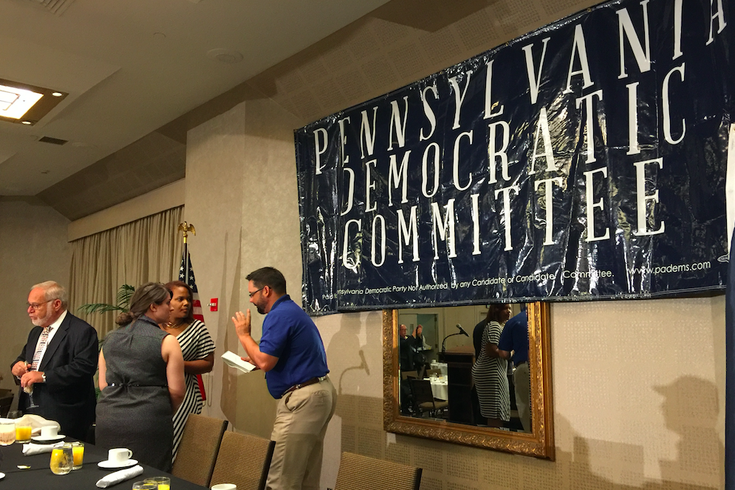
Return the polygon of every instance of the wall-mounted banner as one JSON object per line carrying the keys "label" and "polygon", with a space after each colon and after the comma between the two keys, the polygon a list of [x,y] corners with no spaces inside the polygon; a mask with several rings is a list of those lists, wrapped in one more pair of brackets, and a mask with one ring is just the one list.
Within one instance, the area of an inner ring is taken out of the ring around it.
{"label": "wall-mounted banner", "polygon": [[727,249],[724,187],[729,129],[733,113],[733,37],[732,0],[637,0],[609,2],[568,18],[388,94],[317,121],[295,132],[304,273],[303,296],[305,308],[313,314],[376,308],[514,301],[643,297],[725,287]]}

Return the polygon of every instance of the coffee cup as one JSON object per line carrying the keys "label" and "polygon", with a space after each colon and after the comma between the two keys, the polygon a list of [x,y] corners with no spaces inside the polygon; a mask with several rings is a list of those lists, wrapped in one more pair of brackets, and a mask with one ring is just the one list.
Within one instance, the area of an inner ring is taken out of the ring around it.
{"label": "coffee cup", "polygon": [[55,426],[43,426],[41,429],[41,436],[44,438],[53,438],[58,436],[58,427],[54,425]]}
{"label": "coffee cup", "polygon": [[129,460],[132,456],[132,451],[126,448],[113,448],[108,451],[108,460],[112,463],[124,463]]}
{"label": "coffee cup", "polygon": [[234,484],[226,483],[222,483],[224,484],[218,484],[211,487],[211,490],[236,490],[237,486]]}

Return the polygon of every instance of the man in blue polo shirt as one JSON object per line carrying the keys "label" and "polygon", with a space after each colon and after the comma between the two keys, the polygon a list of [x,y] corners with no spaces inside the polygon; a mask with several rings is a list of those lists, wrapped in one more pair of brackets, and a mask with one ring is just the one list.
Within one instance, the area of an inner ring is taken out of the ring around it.
{"label": "man in blue polo shirt", "polygon": [[271,395],[279,401],[271,439],[276,442],[267,482],[267,489],[318,489],[322,464],[323,442],[328,424],[334,413],[336,402],[336,390],[327,375],[328,370],[323,342],[314,322],[286,293],[286,281],[281,272],[271,267],[265,267],[252,272],[247,276],[250,301],[261,314],[267,314],[263,324],[263,332],[259,345],[251,336],[251,311],[239,312],[232,318],[239,339],[251,362],[266,373],[267,386]]}
{"label": "man in blue polo shirt", "polygon": [[512,360],[514,364],[513,379],[516,403],[520,420],[525,432],[531,432],[530,399],[530,375],[528,361],[529,338],[528,331],[528,319],[526,305],[521,305],[522,311],[510,319],[505,325],[498,343],[498,348],[501,352],[501,357]]}

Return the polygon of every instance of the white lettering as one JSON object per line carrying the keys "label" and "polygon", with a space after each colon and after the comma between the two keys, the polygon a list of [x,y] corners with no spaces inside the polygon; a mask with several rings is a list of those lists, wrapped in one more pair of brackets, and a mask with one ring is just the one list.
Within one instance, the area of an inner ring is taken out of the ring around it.
{"label": "white lettering", "polygon": [[602,198],[598,201],[594,203],[594,182],[593,178],[595,173],[602,173],[603,177],[607,178],[607,167],[602,167],[597,169],[585,172],[586,185],[585,189],[586,193],[587,211],[587,242],[605,240],[609,238],[609,228],[607,228],[604,235],[599,237],[595,236],[595,208],[598,208],[601,212],[604,211],[604,202]]}
{"label": "white lettering", "polygon": [[390,151],[393,150],[393,134],[395,133],[400,149],[405,146],[405,130],[408,117],[409,108],[408,101],[408,96],[404,96],[404,100],[405,112],[401,123],[401,115],[397,100],[391,101],[391,114],[389,134],[389,145],[387,149]]}
{"label": "white lettering", "polygon": [[642,6],[644,30],[645,52],[637,35],[627,10],[624,8],[616,12],[619,22],[619,38],[620,70],[619,79],[626,78],[627,74],[625,70],[625,54],[624,39],[627,39],[639,68],[640,72],[644,73],[650,70],[651,61],[650,56],[650,45],[649,26],[647,5],[649,0],[644,0],[639,4]]}
{"label": "white lettering", "polygon": [[[664,233],[665,227],[665,223],[661,221],[661,225],[657,230],[651,231],[648,230],[647,207],[647,202],[651,200],[654,204],[659,202],[659,196],[658,189],[649,195],[646,195],[646,175],[645,166],[649,164],[656,164],[661,170],[663,167],[663,158],[653,159],[634,163],[636,170],[637,194],[636,198],[637,210],[637,219],[638,229],[633,232],[635,236],[647,236]],[[651,219],[650,219],[652,225],[653,223],[654,210],[652,206]]]}
{"label": "white lettering", "polygon": [[464,132],[459,134],[455,140],[453,151],[453,179],[455,188],[460,191],[465,190],[472,184],[472,175],[469,171],[469,180],[466,186],[462,187],[460,184],[459,169],[460,158],[459,157],[459,151],[460,141],[463,137],[467,137],[471,146],[473,138],[473,131],[468,132]]}
{"label": "white lettering", "polygon": [[535,189],[537,192],[540,186],[545,185],[544,194],[544,198],[540,200],[540,206],[545,208],[545,218],[546,224],[544,245],[551,245],[554,243],[553,238],[553,184],[556,183],[560,188],[562,185],[564,180],[560,177],[556,177],[548,179],[539,180],[534,183]]}
{"label": "white lettering", "polygon": [[669,82],[671,75],[675,72],[680,73],[681,79],[684,82],[685,70],[685,64],[683,63],[678,67],[672,68],[664,77],[662,90],[663,128],[664,136],[666,141],[671,144],[677,144],[682,141],[686,133],[686,122],[683,117],[681,121],[682,125],[681,135],[678,139],[674,139],[671,133],[670,102],[669,99]]}

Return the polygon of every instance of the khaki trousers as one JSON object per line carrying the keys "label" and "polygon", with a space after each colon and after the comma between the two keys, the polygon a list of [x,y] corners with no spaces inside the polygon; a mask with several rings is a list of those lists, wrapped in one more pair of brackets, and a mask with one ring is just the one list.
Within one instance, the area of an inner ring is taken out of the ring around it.
{"label": "khaki trousers", "polygon": [[523,429],[527,432],[531,432],[530,401],[530,375],[528,362],[520,364],[516,367],[513,373],[513,378],[515,390],[516,404]]}
{"label": "khaki trousers", "polygon": [[279,400],[275,422],[271,438],[276,443],[268,477],[266,488],[270,490],[318,490],[320,481],[324,439],[328,424],[334,413],[336,405],[336,389],[327,377],[325,380],[298,389],[286,394]]}

